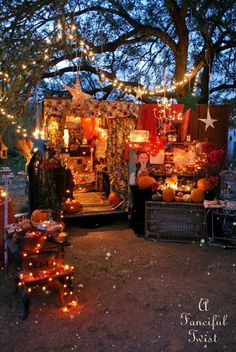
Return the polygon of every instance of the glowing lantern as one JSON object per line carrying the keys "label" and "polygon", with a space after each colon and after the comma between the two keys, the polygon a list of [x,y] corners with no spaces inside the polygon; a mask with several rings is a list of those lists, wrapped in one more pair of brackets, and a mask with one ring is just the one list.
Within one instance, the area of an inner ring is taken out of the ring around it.
{"label": "glowing lantern", "polygon": [[63,139],[65,148],[68,149],[69,145],[69,131],[67,127],[64,128],[64,132]]}
{"label": "glowing lantern", "polygon": [[134,130],[130,132],[130,134],[129,139],[131,143],[137,143],[148,142],[149,138],[149,131],[147,130]]}
{"label": "glowing lantern", "polygon": [[0,159],[6,159],[8,156],[8,147],[2,142],[4,141],[0,141]]}

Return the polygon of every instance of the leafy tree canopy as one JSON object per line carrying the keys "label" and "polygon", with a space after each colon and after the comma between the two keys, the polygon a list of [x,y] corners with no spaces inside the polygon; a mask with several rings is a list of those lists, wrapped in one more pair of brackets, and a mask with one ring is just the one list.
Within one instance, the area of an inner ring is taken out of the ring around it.
{"label": "leafy tree canopy", "polygon": [[[1,45],[0,58],[1,72],[0,76],[3,114],[13,114],[20,117],[28,99],[36,93],[67,94],[61,82],[74,83],[78,71],[80,71],[83,90],[101,99],[110,99],[114,97],[122,99],[133,99],[138,96],[142,102],[155,102],[156,98],[164,95],[176,98],[185,96],[189,90],[196,89],[202,103],[212,102],[217,103],[233,97],[236,85],[235,72],[236,36],[235,19],[236,7],[235,0],[84,0],[0,0],[1,9],[0,16],[1,28],[0,26]],[[4,115],[1,121],[6,120]],[[9,115],[8,122],[12,119]]]}

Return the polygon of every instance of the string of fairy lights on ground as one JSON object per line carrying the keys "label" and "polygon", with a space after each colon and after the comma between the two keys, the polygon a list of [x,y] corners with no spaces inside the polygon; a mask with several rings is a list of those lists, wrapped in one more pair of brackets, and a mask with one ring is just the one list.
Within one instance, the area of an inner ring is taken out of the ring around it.
{"label": "string of fairy lights on ground", "polygon": [[[159,85],[152,89],[150,89],[144,85],[136,87],[131,87],[127,81],[127,83],[116,78],[112,79],[108,77],[109,73],[106,74],[96,67],[96,60],[94,52],[91,49],[85,39],[78,39],[76,32],[77,27],[75,23],[70,25],[66,24],[63,26],[60,20],[57,24],[54,38],[46,38],[44,43],[48,46],[42,52],[44,61],[48,61],[50,58],[54,47],[54,43],[58,43],[63,39],[67,40],[73,48],[79,41],[79,48],[75,48],[80,52],[80,58],[87,57],[90,62],[95,62],[95,67],[100,80],[100,82],[110,82],[114,88],[122,90],[128,94],[135,95],[137,99],[145,95],[149,96],[164,95],[167,93],[173,93],[178,88],[185,86],[195,76],[195,79],[193,87],[193,96],[196,92],[198,83],[199,73],[195,74],[195,68],[191,68],[184,76],[183,79],[177,82],[174,81],[173,84],[163,86]],[[3,107],[1,105],[3,97],[0,100],[0,114],[11,122],[12,125],[16,125],[16,133],[24,137],[28,136],[26,129],[17,123],[17,119]],[[21,67],[25,75],[31,71],[32,67],[36,67],[37,62],[35,60],[29,62],[29,64],[22,63]],[[7,83],[11,81],[9,74],[2,71],[0,71],[0,79]],[[77,59],[79,58],[76,54]]]}

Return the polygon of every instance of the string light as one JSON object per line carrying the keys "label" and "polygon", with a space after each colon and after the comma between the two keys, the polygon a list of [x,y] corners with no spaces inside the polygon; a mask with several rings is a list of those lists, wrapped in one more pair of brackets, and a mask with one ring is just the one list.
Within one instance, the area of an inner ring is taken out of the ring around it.
{"label": "string light", "polygon": [[[164,92],[171,93],[175,92],[177,88],[179,88],[187,84],[194,75],[196,69],[192,68],[183,76],[183,79],[177,82],[175,81],[170,85],[164,88],[159,86],[153,89],[150,89],[144,85],[143,88],[139,88],[142,95],[146,94],[151,96],[163,94]],[[134,88],[125,83],[120,81],[116,78],[113,80],[107,77],[104,73],[100,73],[100,79],[103,81],[108,81],[112,83],[116,88],[116,86],[120,89],[124,89],[128,93],[137,93],[137,88]],[[90,61],[95,61],[95,57],[93,51],[89,47],[85,40],[80,40],[80,49],[84,55],[89,57]],[[58,37],[60,40],[63,36],[62,31],[62,25],[59,21],[57,27],[59,31],[58,33]],[[67,39],[74,41],[75,37],[71,32],[67,35]],[[68,25],[68,29],[73,32],[76,28],[76,24],[72,24],[70,28]]]}
{"label": "string light", "polygon": [[[129,94],[136,94],[139,92],[140,95],[146,95],[150,96],[161,95],[165,93],[174,93],[178,89],[182,87],[188,83],[195,75],[195,68],[191,68],[183,77],[183,79],[177,82],[174,79],[173,84],[169,85],[164,88],[158,85],[154,88],[150,89],[145,86],[137,88],[132,87],[128,83],[119,81],[117,78],[113,79],[107,77],[105,73],[102,72],[98,73],[100,80],[109,82],[115,87],[124,91]],[[70,25],[67,24],[64,29],[61,21],[58,21],[56,28],[57,29],[56,34],[54,38],[59,41],[65,36],[68,40],[73,42],[76,38],[76,32],[77,26],[74,22]],[[95,57],[94,53],[84,39],[81,39],[79,43],[80,45],[80,50],[83,55],[88,57],[91,62],[95,62]],[[43,52],[43,60],[46,61],[50,59],[51,47],[53,42],[53,38],[45,38],[45,44],[51,46],[45,48]],[[6,117],[10,120],[12,125],[16,125],[16,120],[13,115],[9,114],[2,107],[0,110],[0,114]],[[10,82],[9,74],[2,71],[0,71],[0,78],[4,81]],[[17,133],[22,135],[23,137],[27,137],[27,133],[25,129],[17,127]],[[193,94],[197,93],[196,92],[199,76],[198,74],[195,78],[193,89]],[[21,65],[24,75],[30,67],[24,63]],[[38,136],[35,138],[44,138],[43,131],[38,131]],[[37,62],[35,60],[30,63],[35,66]],[[2,100],[0,97],[0,102]]]}

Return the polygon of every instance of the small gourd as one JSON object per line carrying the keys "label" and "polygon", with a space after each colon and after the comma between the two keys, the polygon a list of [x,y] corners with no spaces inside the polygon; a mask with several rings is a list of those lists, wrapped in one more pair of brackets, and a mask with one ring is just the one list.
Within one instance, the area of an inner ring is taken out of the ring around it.
{"label": "small gourd", "polygon": [[191,198],[190,194],[185,194],[183,197],[183,202],[191,202],[192,201]]}
{"label": "small gourd", "polygon": [[167,188],[165,188],[162,193],[163,200],[166,202],[171,202],[175,200],[175,190],[174,192],[173,188],[169,187]]}
{"label": "small gourd", "polygon": [[191,198],[194,204],[195,203],[202,203],[204,200],[204,191],[201,189],[192,189],[191,194]]}
{"label": "small gourd", "polygon": [[152,200],[157,201],[161,201],[162,199],[162,195],[158,192],[152,195]]}

